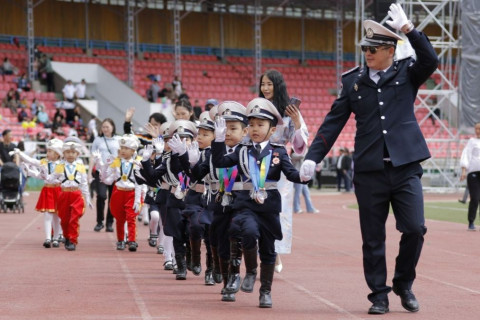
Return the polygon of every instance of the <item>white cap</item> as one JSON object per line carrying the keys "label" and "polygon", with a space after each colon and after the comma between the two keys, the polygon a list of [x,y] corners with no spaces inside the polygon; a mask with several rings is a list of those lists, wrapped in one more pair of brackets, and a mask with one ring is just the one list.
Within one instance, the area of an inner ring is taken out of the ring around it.
{"label": "white cap", "polygon": [[169,128],[172,123],[173,122],[165,122],[160,126],[159,131],[160,135],[165,139],[171,138],[171,136],[169,134]]}
{"label": "white cap", "polygon": [[124,147],[132,149],[136,151],[138,148],[140,144],[140,142],[136,135],[130,134],[125,134],[120,138],[119,143],[120,147]]}
{"label": "white cap", "polygon": [[199,117],[199,123],[197,126],[198,128],[202,128],[208,130],[215,130],[215,124],[213,120],[210,117],[209,111],[205,111],[201,113]]}
{"label": "white cap", "polygon": [[176,133],[181,136],[183,136],[187,135],[193,137],[191,138],[196,137],[197,133],[196,125],[192,122],[187,120],[177,120],[173,122],[169,128],[169,134],[172,136]]}
{"label": "white cap", "polygon": [[404,40],[400,36],[396,34],[380,24],[372,20],[365,20],[363,23],[366,32],[366,36],[362,40],[360,44],[362,46],[376,46],[389,45],[396,46],[398,40]]}
{"label": "white cap", "polygon": [[246,107],[237,102],[233,101],[223,101],[218,107],[218,113],[227,121],[238,121],[242,122],[247,125],[248,124],[247,113]]}
{"label": "white cap", "polygon": [[79,153],[81,153],[81,145],[73,141],[67,141],[69,142],[64,142],[62,148],[63,153],[64,151],[71,150],[75,151]]}
{"label": "white cap", "polygon": [[267,99],[258,97],[250,101],[247,106],[247,117],[250,118],[252,117],[257,118],[271,120],[274,126],[283,124],[283,119],[276,107]]}
{"label": "white cap", "polygon": [[56,138],[49,140],[46,146],[47,150],[49,149],[55,152],[61,156],[63,156],[63,141],[60,140]]}

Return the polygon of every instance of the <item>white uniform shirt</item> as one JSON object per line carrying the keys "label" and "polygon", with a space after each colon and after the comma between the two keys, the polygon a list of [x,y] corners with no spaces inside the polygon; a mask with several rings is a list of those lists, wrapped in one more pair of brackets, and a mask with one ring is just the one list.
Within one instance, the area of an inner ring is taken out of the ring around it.
{"label": "white uniform shirt", "polygon": [[480,171],[480,139],[476,138],[470,138],[467,144],[462,153],[460,161],[460,166],[467,169],[467,174],[471,172],[476,172]]}
{"label": "white uniform shirt", "polygon": [[66,84],[63,89],[62,91],[66,99],[73,99],[75,94],[75,86],[72,84]]}

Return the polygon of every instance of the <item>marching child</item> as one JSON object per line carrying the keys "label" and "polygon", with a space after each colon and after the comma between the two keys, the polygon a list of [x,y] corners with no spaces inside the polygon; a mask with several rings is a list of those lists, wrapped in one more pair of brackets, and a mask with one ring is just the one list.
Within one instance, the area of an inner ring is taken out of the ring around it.
{"label": "marching child", "polygon": [[191,168],[195,166],[199,161],[210,159],[211,148],[211,143],[214,138],[214,123],[207,110],[201,114],[199,119],[197,139],[186,148],[180,140],[172,139],[169,143],[170,147],[175,146],[171,149],[179,154],[179,158],[183,168],[187,175],[191,180],[189,189],[185,199],[186,207],[183,211],[183,216],[188,219],[189,234],[191,251],[192,271],[195,275],[201,274],[201,240],[204,239],[206,250],[206,258],[205,285],[214,285],[215,283],[213,276],[213,264],[212,253],[210,243],[209,229],[211,221],[211,215],[207,209],[206,188],[203,179],[206,174],[197,176],[192,173]]}
{"label": "marching child", "polygon": [[[228,231],[232,217],[231,203],[234,197],[235,192],[243,186],[242,176],[238,174],[237,165],[229,168],[215,168],[212,163],[211,153],[206,157],[195,165],[191,170],[195,179],[205,176],[205,180],[208,185],[207,190],[207,209],[204,211],[213,213],[209,230],[214,272],[214,281],[220,284],[223,279],[222,301],[235,301],[235,294],[240,288],[240,268],[242,256],[241,244],[239,239],[230,239]],[[214,119],[221,115],[225,120],[227,128],[225,143],[225,150],[226,154],[233,153],[247,134],[247,125],[246,108],[239,103],[232,101],[226,101],[210,109],[210,118]]]}
{"label": "marching child", "polygon": [[[136,218],[141,209],[142,185],[137,184],[133,173],[136,165],[135,160],[136,152],[139,146],[139,140],[135,135],[129,134],[124,134],[119,141],[120,148],[117,157],[109,164],[107,168],[100,162],[99,154],[95,152],[94,157],[98,168],[100,168],[100,174],[102,182],[108,185],[114,184],[110,205],[111,211],[116,221],[117,250],[125,250],[127,241],[129,251],[134,252],[139,248],[136,239]],[[127,238],[125,235],[125,221],[128,229]]]}
{"label": "marching child", "polygon": [[57,208],[65,239],[65,248],[69,251],[74,251],[78,243],[79,229],[79,219],[83,216],[85,209],[85,201],[89,207],[92,208],[92,203],[90,197],[86,170],[83,164],[78,162],[77,159],[80,154],[81,145],[72,141],[64,143],[62,148],[64,160],[55,167],[52,179],[48,178],[52,184],[60,184],[61,191],[58,197]]}
{"label": "marching child", "polygon": [[[44,248],[59,247],[59,243],[62,232],[60,224],[60,220],[57,209],[57,203],[59,195],[61,191],[60,184],[52,182],[55,165],[59,164],[63,153],[62,148],[64,143],[60,140],[55,138],[49,141],[46,145],[46,158],[39,160],[30,157],[18,149],[14,149],[14,153],[18,154],[20,158],[26,165],[29,175],[44,180],[44,185],[41,191],[36,205],[35,210],[44,213],[44,222],[45,240],[43,244]],[[52,225],[53,227],[53,242],[52,239]]]}
{"label": "marching child", "polygon": [[264,98],[255,98],[248,104],[246,113],[249,121],[248,131],[252,144],[235,149],[233,153],[227,154],[225,144],[227,127],[223,118],[219,118],[216,123],[215,140],[212,144],[212,164],[220,169],[238,165],[239,174],[243,176],[243,190],[237,191],[232,199],[233,216],[230,228],[230,238],[241,238],[247,272],[242,285],[242,291],[252,292],[256,278],[257,258],[257,249],[260,256],[260,285],[259,308],[272,308],[271,290],[274,272],[276,255],[274,241],[283,239],[279,215],[281,208],[281,198],[277,185],[282,171],[290,182],[305,183],[307,177],[300,177],[299,173],[292,164],[284,146],[270,143],[269,139],[276,129],[276,125],[283,123],[281,116],[273,104]]}

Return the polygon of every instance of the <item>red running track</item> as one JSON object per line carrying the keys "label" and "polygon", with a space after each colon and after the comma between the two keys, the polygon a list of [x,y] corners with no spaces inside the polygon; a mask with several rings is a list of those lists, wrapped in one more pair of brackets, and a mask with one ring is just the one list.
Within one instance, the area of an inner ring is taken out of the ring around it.
{"label": "red running track", "polygon": [[[363,279],[360,235],[357,212],[346,207],[356,202],[353,194],[326,193],[313,192],[313,200],[320,214],[300,214],[294,216],[294,241],[292,254],[282,256],[284,271],[275,274],[272,292],[273,309],[258,309],[258,279],[253,294],[238,293],[236,303],[220,302],[220,286],[208,287],[203,284],[203,274],[197,278],[189,271],[186,281],[176,281],[173,274],[162,269],[163,258],[147,245],[148,227],[138,224],[140,246],[138,252],[116,251],[114,233],[94,232],[95,214],[89,209],[81,220],[79,243],[76,251],[69,252],[62,248],[43,249],[43,216],[33,211],[38,194],[32,192],[26,199],[26,210],[24,214],[0,213],[0,319],[14,320],[19,319],[142,319],[276,319],[407,319],[477,319],[480,308],[480,264],[480,232],[466,232],[466,225],[434,221],[427,221],[428,230],[415,284],[413,289],[421,305],[420,312],[413,314],[402,309],[398,297],[390,293],[390,314],[378,316],[366,314],[370,304],[367,299],[368,289]],[[390,282],[400,236],[391,217],[387,223],[387,251]],[[426,200],[435,199],[456,200],[459,195],[426,195]]]}

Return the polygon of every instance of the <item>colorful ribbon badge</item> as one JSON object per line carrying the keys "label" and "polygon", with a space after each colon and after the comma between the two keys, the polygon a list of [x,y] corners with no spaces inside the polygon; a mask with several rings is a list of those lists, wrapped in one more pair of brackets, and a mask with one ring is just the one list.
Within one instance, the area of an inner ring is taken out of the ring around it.
{"label": "colorful ribbon badge", "polygon": [[72,164],[67,164],[65,167],[67,174],[67,176],[68,180],[73,181],[75,178],[75,172],[76,166]]}
{"label": "colorful ribbon badge", "polygon": [[265,183],[268,173],[272,156],[272,152],[270,149],[269,153],[261,160],[260,169],[257,164],[256,158],[252,154],[252,152],[249,153],[249,167],[251,179],[254,188],[253,192],[252,197],[258,204],[263,204],[265,200],[268,196],[265,187]]}
{"label": "colorful ribbon badge", "polygon": [[180,172],[178,175],[179,181],[179,186],[177,186],[177,187],[174,194],[176,198],[180,200],[184,199],[185,195],[186,195],[187,189],[189,185],[190,179],[187,175],[185,175]]}
{"label": "colorful ribbon badge", "polygon": [[[231,204],[232,200],[232,194],[231,192],[233,188],[238,172],[237,165],[228,169],[224,168],[219,170],[219,180],[220,184],[219,193],[223,193],[221,204],[223,206],[227,206]],[[217,198],[217,202],[221,202],[219,198]]]}
{"label": "colorful ribbon badge", "polygon": [[127,181],[130,174],[130,172],[133,166],[132,167],[132,163],[128,162],[129,161],[122,160],[121,167],[121,178],[123,181]]}

